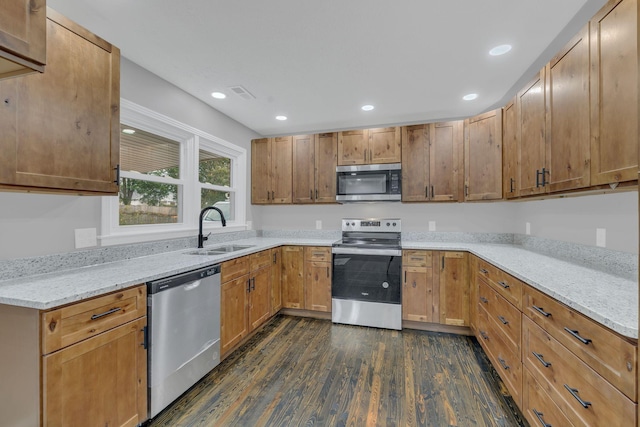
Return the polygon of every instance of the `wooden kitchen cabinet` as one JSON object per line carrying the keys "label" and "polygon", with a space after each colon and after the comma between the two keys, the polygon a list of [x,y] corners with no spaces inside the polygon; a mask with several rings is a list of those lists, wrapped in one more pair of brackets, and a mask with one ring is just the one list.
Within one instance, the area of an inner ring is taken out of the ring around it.
{"label": "wooden kitchen cabinet", "polygon": [[337,133],[322,133],[322,134],[293,136],[293,203],[336,203],[336,177],[337,155]]}
{"label": "wooden kitchen cabinet", "polygon": [[[247,313],[249,294],[247,290],[248,286],[248,273],[238,278],[221,283],[221,355],[224,355],[237,345],[249,332],[249,327]],[[222,271],[224,271],[225,263],[222,263]]]}
{"label": "wooden kitchen cabinet", "polygon": [[519,196],[519,160],[518,151],[520,140],[519,122],[517,97],[514,97],[503,109],[503,194],[505,199],[511,199]]}
{"label": "wooden kitchen cabinet", "polygon": [[302,309],[305,307],[304,284],[304,246],[284,246],[281,248],[282,268],[282,279],[281,283],[282,289],[282,308],[290,308]]}
{"label": "wooden kitchen cabinet", "polygon": [[293,149],[293,137],[289,136],[282,137],[266,138],[252,140],[251,166],[252,204],[292,204]]}
{"label": "wooden kitchen cabinet", "polygon": [[636,180],[638,168],[638,99],[637,0],[611,0],[590,20],[591,72],[590,78],[591,142],[591,185],[608,184]]}
{"label": "wooden kitchen cabinet", "polygon": [[3,2],[0,8],[0,79],[17,76],[35,71],[43,72],[46,61],[46,0],[16,0]]}
{"label": "wooden kitchen cabinet", "polygon": [[271,249],[272,264],[271,271],[271,314],[274,315],[282,308],[282,288],[281,284],[282,270],[282,264],[281,247]]}
{"label": "wooden kitchen cabinet", "polygon": [[439,303],[439,291],[434,282],[434,275],[433,260],[435,259],[437,264],[437,256],[434,257],[432,251],[414,250],[403,250],[402,269],[403,286],[402,289],[402,320],[438,323],[439,319],[438,309]]}
{"label": "wooden kitchen cabinet", "polygon": [[0,127],[3,131],[0,141],[0,149],[4,154],[0,159],[0,188],[24,191],[44,191],[95,194],[117,194],[119,154],[120,50],[52,10],[47,9],[47,73],[35,74],[0,81],[0,96],[4,101],[0,107]]}
{"label": "wooden kitchen cabinet", "polygon": [[402,200],[406,202],[417,201],[460,201],[462,190],[462,171],[463,167],[462,158],[463,138],[462,121],[406,126],[402,127],[402,161],[403,179]]}
{"label": "wooden kitchen cabinet", "polygon": [[438,251],[439,263],[439,315],[441,324],[456,326],[469,326],[469,301],[470,289],[468,277],[468,254],[464,252]]}
{"label": "wooden kitchen cabinet", "polygon": [[502,199],[502,111],[498,109],[464,120],[465,144],[464,158],[465,164],[465,201]]}
{"label": "wooden kitchen cabinet", "polygon": [[313,311],[331,312],[332,307],[331,294],[331,282],[332,278],[331,259],[331,247],[304,247],[305,271],[305,281],[304,285],[305,293],[304,308]]}
{"label": "wooden kitchen cabinet", "polygon": [[388,128],[362,129],[358,130],[344,131],[338,133],[338,165],[352,165],[401,163],[401,127],[390,127]]}
{"label": "wooden kitchen cabinet", "polygon": [[477,312],[478,290],[477,275],[479,258],[475,255],[469,254],[468,266],[469,272],[469,283],[470,289],[469,308],[470,312],[469,317],[470,328],[474,335],[477,335],[478,314]]}

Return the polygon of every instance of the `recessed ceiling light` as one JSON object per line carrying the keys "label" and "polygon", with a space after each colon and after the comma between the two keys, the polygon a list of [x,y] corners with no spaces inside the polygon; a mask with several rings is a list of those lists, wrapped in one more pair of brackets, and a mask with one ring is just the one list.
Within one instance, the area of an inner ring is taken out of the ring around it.
{"label": "recessed ceiling light", "polygon": [[226,95],[224,93],[220,92],[214,92],[210,95],[213,97],[217,99],[225,99],[226,97]]}
{"label": "recessed ceiling light", "polygon": [[469,94],[468,94],[462,97],[463,100],[470,101],[475,99],[479,96],[477,94],[473,93]]}
{"label": "recessed ceiling light", "polygon": [[366,104],[368,105],[364,105],[360,108],[365,111],[370,111],[374,109],[375,107],[372,105]]}
{"label": "recessed ceiling light", "polygon": [[504,45],[500,45],[493,48],[489,51],[489,54],[493,56],[497,56],[502,55],[508,52],[512,49],[512,46],[508,44],[502,44]]}
{"label": "recessed ceiling light", "polygon": [[135,130],[133,129],[126,128],[122,130],[123,133],[128,134],[134,134],[135,132]]}
{"label": "recessed ceiling light", "polygon": [[281,115],[275,116],[276,120],[278,120],[282,121],[287,120],[287,116]]}

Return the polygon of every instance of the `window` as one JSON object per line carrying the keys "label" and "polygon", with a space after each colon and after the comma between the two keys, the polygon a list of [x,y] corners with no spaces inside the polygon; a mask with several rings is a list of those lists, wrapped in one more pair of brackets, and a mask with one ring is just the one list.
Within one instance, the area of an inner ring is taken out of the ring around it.
{"label": "window", "polygon": [[[116,244],[197,235],[199,211],[205,206],[214,206],[223,212],[229,230],[243,230],[245,217],[246,150],[230,143],[125,100],[121,100],[120,191],[118,197],[103,197],[102,245]],[[215,210],[209,210],[204,218],[203,227],[209,231],[221,230],[221,215]]]}

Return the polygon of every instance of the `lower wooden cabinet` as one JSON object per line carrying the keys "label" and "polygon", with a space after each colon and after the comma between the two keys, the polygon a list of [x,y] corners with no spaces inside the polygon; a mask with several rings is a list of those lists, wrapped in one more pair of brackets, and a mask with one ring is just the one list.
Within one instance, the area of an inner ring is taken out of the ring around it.
{"label": "lower wooden cabinet", "polygon": [[282,266],[282,307],[287,308],[304,309],[304,247],[300,246],[285,246],[281,248]]}
{"label": "lower wooden cabinet", "polygon": [[403,250],[402,269],[402,316],[403,320],[424,322],[439,322],[438,308],[439,300],[439,291],[436,287],[434,281],[433,255],[432,251],[412,250]]}
{"label": "lower wooden cabinet", "polygon": [[[221,354],[224,355],[244,338],[249,332],[247,313],[248,301],[248,274],[239,278],[231,280],[221,284]],[[223,271],[226,263],[222,263]]]}
{"label": "lower wooden cabinet", "polygon": [[272,264],[271,273],[271,314],[274,315],[282,308],[282,287],[281,283],[282,279],[282,264],[281,247],[271,249]]}
{"label": "lower wooden cabinet", "polygon": [[440,266],[439,277],[439,286],[440,290],[439,297],[440,301],[439,305],[440,321],[441,324],[456,326],[469,326],[469,285],[467,259],[469,255],[465,252],[457,252],[441,251],[439,254],[439,262]]}
{"label": "lower wooden cabinet", "polygon": [[305,281],[304,285],[305,291],[305,299],[304,308],[313,311],[331,312],[332,307],[331,298],[331,282],[332,278],[331,263],[331,247],[305,247],[305,263],[304,267],[305,271]]}

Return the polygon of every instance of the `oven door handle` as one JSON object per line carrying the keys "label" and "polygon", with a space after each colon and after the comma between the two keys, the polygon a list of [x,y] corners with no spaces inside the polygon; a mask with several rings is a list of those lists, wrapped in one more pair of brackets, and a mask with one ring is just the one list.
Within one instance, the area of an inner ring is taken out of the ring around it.
{"label": "oven door handle", "polygon": [[368,255],[391,256],[401,256],[402,252],[399,248],[398,250],[392,249],[387,249],[355,248],[333,247],[332,250],[332,254],[362,255]]}

